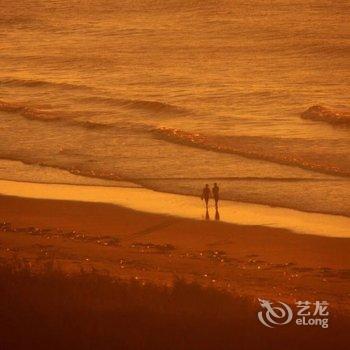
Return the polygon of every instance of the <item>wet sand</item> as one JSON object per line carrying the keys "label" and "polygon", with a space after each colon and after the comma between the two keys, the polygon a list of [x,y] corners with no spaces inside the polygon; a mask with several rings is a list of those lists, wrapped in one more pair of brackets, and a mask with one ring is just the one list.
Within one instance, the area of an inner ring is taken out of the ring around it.
{"label": "wet sand", "polygon": [[[134,188],[57,184],[31,183],[0,180],[0,194],[30,198],[77,201],[98,203],[115,204],[127,208],[148,213],[168,215],[191,219],[201,219],[206,218],[215,219],[215,209],[210,204],[209,213],[205,212],[204,204],[198,197],[158,192],[144,188]],[[220,220],[224,222],[242,225],[255,225],[286,229],[298,233],[336,237],[349,237],[350,218],[345,216],[303,212],[291,209],[231,201],[221,200],[219,214]]]}
{"label": "wet sand", "polygon": [[54,261],[57,266],[68,271],[93,268],[127,279],[131,278],[163,284],[171,284],[176,277],[234,291],[239,294],[256,298],[278,299],[292,302],[296,300],[328,300],[332,307],[349,312],[350,268],[350,240],[346,238],[324,237],[315,235],[297,234],[288,230],[261,226],[238,225],[221,222],[191,219],[137,211],[111,204],[59,200],[35,199],[6,196],[0,196],[0,217],[1,225],[0,256],[5,260],[22,258],[34,265]]}

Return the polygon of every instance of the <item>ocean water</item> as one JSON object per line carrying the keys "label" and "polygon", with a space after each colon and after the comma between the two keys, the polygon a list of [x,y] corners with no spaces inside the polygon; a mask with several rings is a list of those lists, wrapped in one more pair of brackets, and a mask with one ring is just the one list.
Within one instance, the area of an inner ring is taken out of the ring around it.
{"label": "ocean water", "polygon": [[[301,114],[313,105],[321,105],[338,115],[348,115],[350,90],[350,28],[348,24],[350,5],[348,1],[305,0],[301,1],[274,0],[270,1],[230,0],[205,1],[177,0],[160,1],[150,0],[23,0],[19,2],[0,0],[0,179],[59,183],[71,181],[112,186],[117,183],[103,180],[122,181],[163,192],[198,194],[205,183],[218,182],[224,199],[350,216],[350,123],[303,118]],[[71,178],[69,172],[82,176]]]}

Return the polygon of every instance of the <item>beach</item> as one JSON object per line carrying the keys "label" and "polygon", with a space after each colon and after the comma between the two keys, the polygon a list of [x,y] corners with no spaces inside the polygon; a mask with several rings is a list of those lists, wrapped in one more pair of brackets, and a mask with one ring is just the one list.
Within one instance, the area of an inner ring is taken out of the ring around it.
{"label": "beach", "polygon": [[289,230],[258,225],[240,225],[229,223],[143,212],[107,203],[25,198],[1,195],[0,199],[1,239],[1,257],[7,261],[23,259],[34,266],[50,260],[57,267],[66,271],[95,270],[128,280],[132,279],[164,285],[171,285],[178,278],[221,289],[254,299],[260,298],[293,302],[300,300],[327,300],[334,309],[349,313],[349,282],[350,262],[348,258],[350,242],[347,238],[302,234]]}
{"label": "beach", "polygon": [[0,348],[13,349],[74,349],[173,350],[288,349],[342,349],[349,343],[350,309],[350,143],[349,17],[350,1],[308,0],[208,0],[204,1],[172,0],[2,0],[0,8],[0,321]]}

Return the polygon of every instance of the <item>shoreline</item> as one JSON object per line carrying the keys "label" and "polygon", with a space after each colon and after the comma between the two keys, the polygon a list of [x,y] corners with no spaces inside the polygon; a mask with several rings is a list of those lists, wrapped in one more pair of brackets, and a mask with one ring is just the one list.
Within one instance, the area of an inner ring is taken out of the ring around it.
{"label": "shoreline", "polygon": [[[203,220],[206,215],[204,205],[198,197],[159,192],[140,187],[109,187],[85,185],[49,184],[0,180],[0,195],[37,199],[63,200],[74,201],[111,204],[142,212],[198,220]],[[220,221],[231,224],[246,225],[254,225],[286,229],[297,233],[336,237],[345,237],[350,238],[350,230],[346,229],[350,224],[350,218],[344,216],[305,212],[292,209],[240,202],[221,200],[219,210]],[[209,207],[210,219],[215,219],[215,208]]]}
{"label": "shoreline", "polygon": [[[32,164],[21,161],[6,159],[0,159],[0,181],[7,181],[21,183],[56,185],[79,186],[90,186],[102,188],[142,188],[153,192],[190,197],[197,197],[200,192],[200,187],[196,193],[189,191],[178,191],[173,188],[162,189],[151,186],[144,186],[142,180],[160,180],[164,181],[171,180],[184,181],[195,180],[191,177],[169,178],[129,178],[125,179],[117,178],[114,181],[110,176],[91,174],[83,174],[78,171],[64,169],[61,167],[51,166],[40,164]],[[285,201],[286,194],[284,194],[281,201],[275,199],[271,201],[267,201],[261,198],[249,199],[241,196],[237,197],[224,196],[220,199],[230,203],[242,203],[255,206],[262,206],[266,208],[284,209],[304,213],[336,216],[350,218],[350,212],[343,205],[343,209],[335,210],[332,205],[325,207],[314,207],[311,201],[308,206],[298,204],[293,197],[292,205],[289,201]],[[333,177],[322,178],[294,177],[211,177],[197,178],[196,176],[196,181],[200,180],[204,183],[211,179],[214,182],[219,180],[226,181],[263,181],[279,183],[320,182],[325,182],[344,183],[344,179]],[[11,175],[8,173],[3,173],[3,169],[14,169],[16,176]],[[275,190],[270,187],[271,194]],[[341,203],[346,201],[345,195]]]}
{"label": "shoreline", "polygon": [[[162,193],[172,195],[177,195],[187,197],[198,198],[192,194],[180,193],[173,191],[169,191],[165,192],[150,188],[137,184],[136,180],[140,180],[139,178],[135,179],[129,179],[129,181],[123,180],[112,180],[96,177],[81,175],[76,177],[82,177],[87,179],[86,183],[64,182],[45,180],[40,181],[0,178],[0,182],[2,181],[18,183],[52,185],[79,186],[106,188],[132,188],[143,189],[158,193]],[[295,211],[308,214],[314,214],[336,216],[350,219],[350,213],[349,215],[336,212],[327,212],[308,210],[303,210],[296,208],[285,206],[279,206],[270,204],[255,202],[247,200],[242,200],[236,201],[232,199],[220,198],[220,201],[240,203],[254,206],[256,205],[270,208],[283,209]],[[295,182],[302,181],[325,181],[322,179],[300,179],[296,178]],[[279,179],[273,177],[271,181],[284,182],[295,178],[287,179],[283,178]],[[242,178],[238,177],[233,179],[231,177],[230,181],[240,181],[248,178]],[[221,179],[219,178],[202,178],[203,181]],[[327,181],[332,181],[337,182],[343,180],[335,179],[327,179]],[[105,182],[104,184],[94,183],[95,180]],[[173,180],[173,178],[162,178],[162,180]],[[182,178],[179,180],[187,180],[187,178]],[[153,180],[153,178],[147,178],[147,180]],[[69,173],[75,177],[76,175],[72,173]],[[258,181],[260,178],[256,178]],[[20,195],[16,197],[21,197]],[[91,183],[87,182],[91,181]]]}

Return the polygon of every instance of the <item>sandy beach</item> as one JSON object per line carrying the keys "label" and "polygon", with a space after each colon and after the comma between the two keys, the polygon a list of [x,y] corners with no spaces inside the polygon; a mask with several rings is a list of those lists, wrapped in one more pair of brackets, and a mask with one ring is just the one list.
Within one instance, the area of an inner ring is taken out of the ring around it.
{"label": "sandy beach", "polygon": [[1,0],[0,30],[0,350],[36,349],[200,350],[312,350],[347,349],[350,341],[350,143],[349,18],[349,1],[309,0],[298,1],[216,0],[197,1],[173,0],[27,0],[19,1]]}
{"label": "sandy beach", "polygon": [[349,313],[350,263],[348,256],[350,240],[346,238],[301,234],[289,230],[256,225],[240,225],[222,222],[190,219],[133,210],[112,204],[59,200],[24,198],[1,195],[0,200],[0,212],[1,228],[0,253],[3,260],[24,259],[34,265],[48,261],[54,261],[55,266],[67,271],[96,270],[123,278],[168,285],[178,278],[229,291],[253,298],[277,299],[292,302],[299,300],[328,300],[331,307]]}

